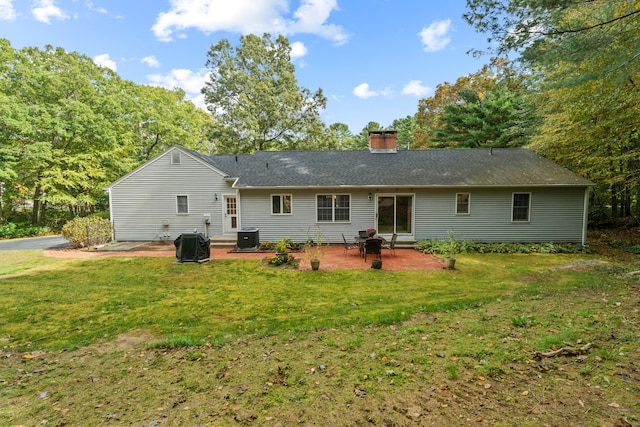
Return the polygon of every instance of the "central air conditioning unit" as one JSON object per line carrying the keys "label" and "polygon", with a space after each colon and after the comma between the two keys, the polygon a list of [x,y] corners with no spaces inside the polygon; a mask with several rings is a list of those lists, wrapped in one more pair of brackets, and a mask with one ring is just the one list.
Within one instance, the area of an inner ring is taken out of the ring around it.
{"label": "central air conditioning unit", "polygon": [[254,252],[259,250],[260,241],[259,238],[259,229],[251,227],[245,227],[238,230],[237,235],[237,250],[239,251]]}

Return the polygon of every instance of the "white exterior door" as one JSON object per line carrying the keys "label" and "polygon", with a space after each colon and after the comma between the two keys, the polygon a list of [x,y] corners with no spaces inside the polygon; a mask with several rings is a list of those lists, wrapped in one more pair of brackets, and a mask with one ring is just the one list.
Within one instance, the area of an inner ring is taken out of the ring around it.
{"label": "white exterior door", "polygon": [[238,210],[237,197],[234,195],[224,195],[223,198],[224,207],[223,205],[223,228],[224,226],[223,234],[229,234],[236,233],[238,228]]}

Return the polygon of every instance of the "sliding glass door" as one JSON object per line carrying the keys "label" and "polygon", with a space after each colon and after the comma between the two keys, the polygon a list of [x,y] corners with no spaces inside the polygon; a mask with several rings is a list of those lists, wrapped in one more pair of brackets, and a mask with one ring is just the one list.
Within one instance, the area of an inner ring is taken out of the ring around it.
{"label": "sliding glass door", "polygon": [[412,234],[413,202],[413,195],[380,195],[377,197],[378,221],[377,229],[380,234]]}

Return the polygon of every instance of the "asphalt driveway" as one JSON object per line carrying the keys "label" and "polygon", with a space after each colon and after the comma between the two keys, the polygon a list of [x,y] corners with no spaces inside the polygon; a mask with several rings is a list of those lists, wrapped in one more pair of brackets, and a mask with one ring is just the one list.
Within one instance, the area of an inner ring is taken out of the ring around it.
{"label": "asphalt driveway", "polygon": [[70,245],[69,241],[60,236],[49,236],[45,237],[39,237],[19,239],[0,240],[0,251],[5,250],[21,250],[56,249],[65,248]]}

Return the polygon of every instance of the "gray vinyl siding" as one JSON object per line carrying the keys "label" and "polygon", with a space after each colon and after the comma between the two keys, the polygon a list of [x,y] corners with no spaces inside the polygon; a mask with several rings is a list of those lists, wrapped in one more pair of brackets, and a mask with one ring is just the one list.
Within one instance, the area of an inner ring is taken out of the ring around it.
{"label": "gray vinyl siding", "polygon": [[[488,188],[415,189],[410,193],[399,191],[400,194],[414,194],[414,236],[416,241],[427,239],[447,239],[447,230],[452,230],[459,240],[491,241],[548,242],[554,241],[571,242],[581,242],[584,207],[584,188],[573,187],[537,188]],[[258,227],[261,241],[275,241],[285,236],[299,242],[305,242],[309,234],[313,240],[319,226],[325,242],[342,243],[342,232],[349,241],[361,230],[375,226],[375,192],[372,201],[368,199],[369,190],[273,190],[245,190],[241,190],[240,205],[241,227]],[[347,223],[334,223],[316,222],[316,194],[351,194],[351,221]],[[530,213],[528,222],[512,222],[512,193],[530,193]],[[271,194],[292,194],[292,215],[271,215]],[[456,193],[470,193],[470,213],[461,215],[455,213]],[[394,192],[382,192],[387,195]]]}
{"label": "gray vinyl siding", "polygon": [[[285,236],[299,242],[305,242],[309,235],[315,242],[318,229],[322,232],[323,242],[338,243],[342,242],[342,232],[348,240],[352,240],[357,231],[375,226],[375,199],[368,200],[369,191],[355,190],[315,190],[311,189],[303,190],[249,190],[243,189],[240,198],[241,227],[259,227],[259,236],[261,241],[275,241]],[[351,200],[350,222],[316,222],[316,197],[320,194],[350,194]],[[292,194],[292,215],[271,215],[271,194]]]}
{"label": "gray vinyl siding", "polygon": [[[209,236],[222,234],[222,193],[234,193],[218,172],[183,152],[180,164],[171,164],[171,153],[175,150],[169,150],[114,184],[110,189],[111,218],[113,222],[115,240],[124,241],[173,240],[183,233],[189,233],[195,230]],[[177,214],[176,198],[179,194],[188,196],[189,210],[188,214]],[[205,227],[204,214],[211,214],[211,224]],[[163,227],[163,220],[168,220],[169,226]],[[218,193],[218,202],[213,196]]]}
{"label": "gray vinyl siding", "polygon": [[[508,188],[482,189],[442,189],[426,190],[418,192],[416,203],[416,240],[447,238],[447,231],[452,230],[458,240],[493,241],[508,242],[549,242],[553,241],[570,242],[582,242],[585,188],[575,187],[535,187],[518,189]],[[530,193],[530,213],[528,222],[513,222],[511,218],[513,193]],[[455,197],[458,192],[470,193],[470,215],[455,215]]]}

